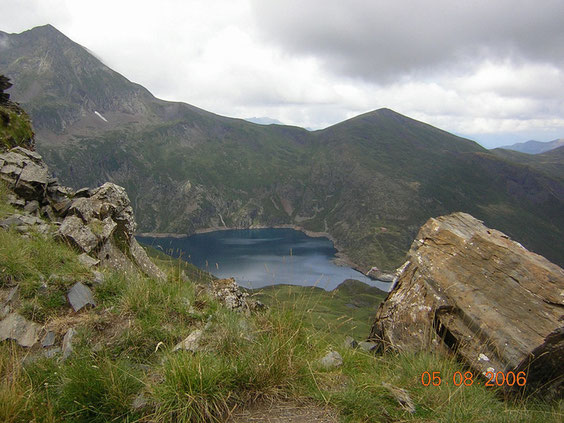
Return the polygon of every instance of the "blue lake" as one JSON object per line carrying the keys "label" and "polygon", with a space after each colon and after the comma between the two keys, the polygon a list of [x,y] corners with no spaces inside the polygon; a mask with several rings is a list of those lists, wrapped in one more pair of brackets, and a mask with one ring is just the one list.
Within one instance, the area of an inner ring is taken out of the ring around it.
{"label": "blue lake", "polygon": [[291,229],[270,228],[266,229],[232,230],[216,231],[179,238],[168,237],[164,238],[144,237],[137,237],[138,241],[144,244],[153,246],[174,257],[180,257],[202,269],[206,270],[220,278],[234,277],[239,285],[249,288],[255,288],[278,284],[290,284],[308,286],[317,286],[330,291],[346,279],[356,279],[386,291],[391,288],[391,284],[372,280],[361,273],[349,267],[338,266],[332,262],[337,251],[330,240],[324,237],[312,238],[302,232]]}

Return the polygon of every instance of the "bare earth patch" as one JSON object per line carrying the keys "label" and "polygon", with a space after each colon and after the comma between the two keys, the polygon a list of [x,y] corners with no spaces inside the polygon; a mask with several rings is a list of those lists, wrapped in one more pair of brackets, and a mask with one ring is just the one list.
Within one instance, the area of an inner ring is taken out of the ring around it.
{"label": "bare earth patch", "polygon": [[249,422],[268,423],[336,423],[339,421],[338,414],[333,410],[313,404],[300,403],[292,401],[280,401],[278,402],[269,402],[256,404],[246,409],[236,411],[227,422],[230,423],[245,423]]}

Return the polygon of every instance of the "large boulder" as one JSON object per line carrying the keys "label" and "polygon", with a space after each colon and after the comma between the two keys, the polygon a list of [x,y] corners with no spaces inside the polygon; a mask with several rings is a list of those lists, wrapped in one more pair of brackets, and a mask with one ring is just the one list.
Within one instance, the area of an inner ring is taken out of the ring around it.
{"label": "large boulder", "polygon": [[429,220],[421,229],[408,254],[408,260],[393,289],[379,308],[369,337],[377,341],[382,349],[410,351],[447,348],[455,351],[458,356],[476,372],[526,372],[526,388],[550,396],[563,396],[564,385],[564,270],[541,256],[531,252],[499,231],[487,228],[482,222],[465,213],[456,213]]}

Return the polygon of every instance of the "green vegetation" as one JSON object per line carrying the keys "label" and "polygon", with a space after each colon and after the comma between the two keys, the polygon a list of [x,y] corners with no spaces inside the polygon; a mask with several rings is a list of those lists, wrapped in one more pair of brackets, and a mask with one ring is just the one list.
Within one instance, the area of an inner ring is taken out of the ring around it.
{"label": "green vegetation", "polygon": [[256,289],[250,291],[254,296],[269,307],[284,310],[291,310],[302,316],[306,321],[308,325],[317,330],[344,336],[348,335],[358,339],[364,339],[370,331],[378,305],[385,297],[387,293],[358,281],[349,280],[331,292],[320,288],[291,285],[279,285]]}
{"label": "green vegetation", "polygon": [[[76,313],[61,312],[67,305],[48,301],[42,302],[43,314],[31,313],[27,317],[47,324],[52,328],[74,326],[78,332],[73,341],[74,351],[66,361],[44,358],[40,347],[27,351],[10,342],[0,343],[0,422],[102,422],[111,421],[200,422],[223,421],[232,411],[262,400],[276,401],[297,398],[313,406],[328,406],[348,422],[383,421],[493,422],[558,422],[563,418],[564,402],[545,404],[526,398],[503,400],[499,393],[477,385],[456,387],[451,384],[425,387],[421,383],[421,374],[426,371],[440,371],[444,379],[466,370],[454,360],[429,354],[374,355],[343,347],[346,334],[362,339],[381,293],[351,280],[335,291],[287,286],[265,288],[255,294],[270,305],[269,310],[250,316],[225,309],[199,287],[211,277],[183,262],[168,258],[154,249],[151,254],[169,275],[166,282],[105,270],[105,282],[93,287],[99,306]],[[60,295],[72,280],[85,280],[87,276],[70,247],[37,235],[27,240],[12,231],[0,231],[0,261],[4,287],[19,284],[25,301],[40,303],[46,294],[35,289],[40,276],[56,274],[61,277],[46,279],[47,288]],[[204,329],[198,352],[172,351],[173,346],[196,329]],[[407,390],[417,408],[413,415],[404,410],[383,383]],[[324,369],[318,360],[331,350],[341,352],[343,367]]]}
{"label": "green vegetation", "polygon": [[528,154],[501,148],[495,149],[491,151],[498,156],[510,162],[524,165],[555,179],[559,179],[562,183],[564,180],[564,146],[539,154]]}
{"label": "green vegetation", "polygon": [[8,215],[16,212],[16,209],[8,203],[8,197],[10,194],[10,190],[8,189],[3,181],[0,181],[0,219]]}
{"label": "green vegetation", "polygon": [[34,135],[29,118],[25,112],[17,106],[11,105],[9,106],[0,104],[0,151],[9,149],[18,146],[24,146],[31,145]]}

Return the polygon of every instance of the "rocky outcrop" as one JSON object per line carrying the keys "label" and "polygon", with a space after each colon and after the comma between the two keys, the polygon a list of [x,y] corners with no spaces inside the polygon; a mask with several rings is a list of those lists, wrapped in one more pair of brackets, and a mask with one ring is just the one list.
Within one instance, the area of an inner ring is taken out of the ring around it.
{"label": "rocky outcrop", "polygon": [[476,372],[526,372],[526,388],[532,392],[543,393],[545,397],[560,396],[564,393],[564,278],[564,270],[540,256],[531,252],[499,231],[487,228],[482,222],[465,213],[456,213],[429,220],[421,229],[408,254],[408,260],[395,286],[378,310],[370,337],[378,342],[381,349],[414,351],[432,348],[454,350],[459,357]]}
{"label": "rocky outcrop", "polygon": [[17,147],[0,155],[0,177],[14,193],[10,199],[11,204],[22,209],[22,213],[12,215],[0,221],[0,228],[14,227],[22,233],[32,229],[44,233],[48,232],[47,220],[58,226],[56,236],[72,245],[83,254],[80,261],[105,265],[131,272],[141,271],[148,276],[164,280],[165,276],[150,260],[134,238],[136,225],[130,201],[124,188],[108,182],[97,188],[92,189],[84,188],[76,191],[60,185],[56,178],[50,178],[48,169],[40,155],[35,152]]}
{"label": "rocky outcrop", "polygon": [[0,75],[0,104],[4,104],[8,103],[10,96],[8,93],[4,93],[5,90],[9,89],[12,85],[12,84],[6,76],[2,75]]}
{"label": "rocky outcrop", "polygon": [[248,313],[266,308],[261,302],[250,298],[248,293],[241,291],[234,278],[229,278],[227,279],[216,279],[211,281],[209,289],[211,295],[222,303],[227,309]]}

